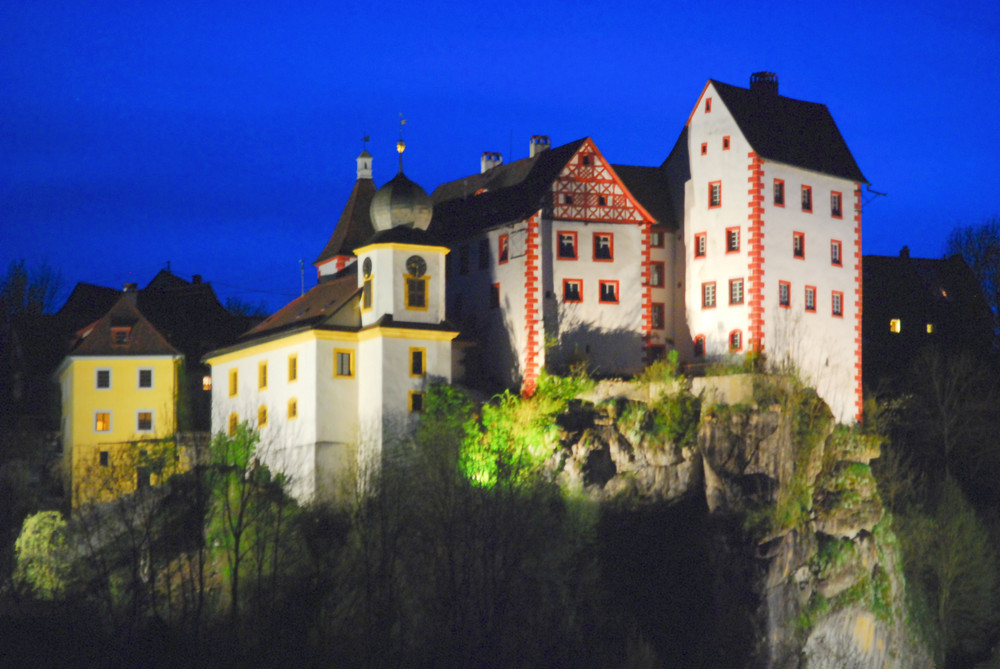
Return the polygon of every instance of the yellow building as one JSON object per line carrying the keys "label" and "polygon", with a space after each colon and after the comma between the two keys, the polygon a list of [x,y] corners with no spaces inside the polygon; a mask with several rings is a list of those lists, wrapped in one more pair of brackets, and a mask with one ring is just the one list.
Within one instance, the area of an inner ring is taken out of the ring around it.
{"label": "yellow building", "polygon": [[73,508],[92,501],[103,501],[145,485],[153,484],[177,470],[181,464],[175,442],[177,427],[176,407],[183,356],[137,308],[135,287],[130,285],[114,306],[100,319],[78,332],[77,341],[56,372],[62,398],[63,454]]}

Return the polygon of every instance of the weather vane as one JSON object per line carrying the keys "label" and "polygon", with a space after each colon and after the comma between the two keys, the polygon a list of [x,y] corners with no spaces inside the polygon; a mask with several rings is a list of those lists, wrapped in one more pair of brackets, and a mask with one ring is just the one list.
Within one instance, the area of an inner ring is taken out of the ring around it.
{"label": "weather vane", "polygon": [[363,143],[363,149],[367,151],[367,142],[370,141],[370,137],[368,135],[364,135],[362,139]]}

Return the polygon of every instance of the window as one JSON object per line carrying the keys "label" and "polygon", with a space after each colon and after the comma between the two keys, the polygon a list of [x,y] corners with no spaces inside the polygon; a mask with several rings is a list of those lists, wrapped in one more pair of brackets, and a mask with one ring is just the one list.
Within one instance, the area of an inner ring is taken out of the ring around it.
{"label": "window", "polygon": [[799,259],[804,259],[805,255],[804,246],[804,233],[798,232],[793,232],[793,257]]}
{"label": "window", "polygon": [[499,264],[507,263],[509,258],[509,235],[505,234],[499,235],[498,244],[498,259]]}
{"label": "window", "polygon": [[704,258],[707,254],[707,233],[696,233],[694,237],[694,258]]}
{"label": "window", "polygon": [[810,186],[803,186],[801,188],[801,197],[802,211],[812,213],[812,190]]}
{"label": "window", "polygon": [[153,428],[153,416],[152,411],[137,411],[136,430],[138,432],[151,432]]}
{"label": "window", "polygon": [[132,327],[111,327],[112,339],[112,345],[118,347],[125,346],[128,344],[131,328]]}
{"label": "window", "polygon": [[422,377],[426,371],[426,350],[423,348],[409,348],[410,368],[410,376],[417,377]]}
{"label": "window", "polygon": [[736,279],[730,280],[729,285],[729,303],[732,305],[744,304],[744,287],[743,278]]}
{"label": "window", "polygon": [[842,317],[843,313],[842,305],[843,299],[843,293],[838,291],[833,291],[831,303],[832,305],[832,316]]}
{"label": "window", "polygon": [[354,351],[347,349],[335,349],[334,354],[334,376],[338,378],[352,378],[354,375]]}
{"label": "window", "polygon": [[99,465],[103,467],[109,466],[109,451],[99,451]]}
{"label": "window", "polygon": [[607,304],[617,304],[619,301],[619,281],[615,280],[601,280],[599,283],[599,289],[600,293],[599,298],[599,302]]}
{"label": "window", "polygon": [[366,311],[371,309],[373,304],[372,295],[372,276],[364,277],[362,295],[362,310]]}
{"label": "window", "polygon": [[260,362],[258,366],[258,388],[262,390],[267,388],[268,384],[268,371],[267,362]]}
{"label": "window", "polygon": [[665,240],[664,232],[660,231],[651,231],[650,236],[650,245],[654,248],[664,248]]}
{"label": "window", "polygon": [[289,419],[293,419],[297,417],[297,399],[293,398],[288,401],[287,408],[287,415]]}
{"label": "window", "polygon": [[721,206],[721,181],[716,181],[714,182],[710,182],[709,187],[709,208],[716,208]]}
{"label": "window", "polygon": [[722,142],[722,146],[723,150],[729,150],[730,148],[730,137],[728,136],[724,136]]}
{"label": "window", "polygon": [[573,203],[573,196],[568,194],[567,194],[563,196],[563,204],[568,205],[572,205]]}
{"label": "window", "polygon": [[831,240],[831,264],[837,266],[842,266],[842,246],[840,241],[836,240]]}
{"label": "window", "polygon": [[229,415],[228,424],[228,434],[231,436],[236,434],[239,422],[238,416],[235,412]]}
{"label": "window", "polygon": [[202,381],[202,387],[203,391],[212,391],[212,379],[211,375],[204,375]]}
{"label": "window", "polygon": [[838,219],[842,218],[842,193],[834,191],[831,194],[831,216]]}
{"label": "window", "polygon": [[424,393],[419,391],[409,391],[409,411],[412,413],[418,413],[423,411]]}
{"label": "window", "polygon": [[459,274],[467,274],[469,270],[469,257],[470,253],[468,245],[463,245],[459,250]]}
{"label": "window", "polygon": [[495,283],[491,285],[489,298],[490,308],[499,308],[500,304],[500,283]]}
{"label": "window", "polygon": [[479,270],[483,270],[488,269],[490,263],[489,250],[490,243],[488,238],[484,238],[479,241],[478,251],[477,255],[478,267]]}
{"label": "window", "polygon": [[97,389],[111,389],[111,370],[107,369],[98,369],[96,372],[96,377],[95,384]]}
{"label": "window", "polygon": [[95,432],[109,432],[111,429],[111,412],[95,412]]}
{"label": "window", "polygon": [[703,335],[699,335],[694,338],[694,349],[693,351],[694,357],[699,358],[704,357],[705,353],[705,338]]}
{"label": "window", "polygon": [[138,388],[143,389],[149,389],[153,387],[153,369],[142,368],[138,370]]}
{"label": "window", "polygon": [[742,336],[742,332],[739,330],[734,330],[729,335],[729,351],[733,353],[741,351],[743,347]]}
{"label": "window", "polygon": [[726,252],[728,253],[739,252],[740,248],[740,227],[726,228]]}
{"label": "window", "polygon": [[815,313],[816,309],[816,288],[813,286],[805,286],[805,311]]}
{"label": "window", "polygon": [[901,333],[901,319],[895,318],[890,320],[890,332],[895,333]]}
{"label": "window", "polygon": [[785,281],[779,281],[779,306],[786,308],[790,308],[790,283]]}
{"label": "window", "polygon": [[663,287],[665,279],[665,267],[663,262],[650,262],[650,285],[654,287]]}
{"label": "window", "polygon": [[706,155],[708,146],[707,143],[701,143],[701,155]]}
{"label": "window", "polygon": [[663,303],[653,303],[651,306],[651,326],[655,329],[663,329],[665,326],[665,308]]}
{"label": "window", "polygon": [[267,426],[268,420],[268,411],[266,406],[263,405],[258,408],[257,417],[257,424],[259,428]]}
{"label": "window", "polygon": [[577,232],[569,232],[561,231],[557,233],[558,235],[558,247],[557,258],[565,260],[577,260]]}
{"label": "window", "polygon": [[784,207],[785,202],[784,197],[784,181],[779,179],[775,179],[773,185],[773,206]]}
{"label": "window", "polygon": [[716,291],[715,293],[716,286],[715,282],[707,282],[702,284],[702,308],[714,308],[716,305]]}
{"label": "window", "polygon": [[602,195],[598,195],[597,202],[598,206],[606,206],[607,202],[607,200],[606,196]]}
{"label": "window", "polygon": [[297,355],[293,354],[288,356],[288,381],[293,382],[297,380]]}
{"label": "window", "polygon": [[705,99],[705,104],[704,109],[705,113],[710,113],[712,108],[712,98],[710,97]]}
{"label": "window", "polygon": [[597,261],[612,261],[614,253],[613,244],[613,235],[610,233],[594,233],[593,238],[593,259]]}
{"label": "window", "polygon": [[591,164],[591,156],[588,154],[581,154],[581,160],[580,158],[581,165],[586,166],[592,165]]}
{"label": "window", "polygon": [[933,334],[935,330],[934,324],[932,323],[926,323],[926,333],[929,334]]}
{"label": "window", "polygon": [[407,276],[405,280],[406,303],[407,309],[427,310],[427,282],[429,277],[423,277],[415,278]]}
{"label": "window", "polygon": [[231,398],[237,396],[238,390],[238,369],[230,369],[229,376],[229,384],[228,393]]}
{"label": "window", "polygon": [[578,279],[563,279],[563,302],[576,303],[582,302],[582,280]]}

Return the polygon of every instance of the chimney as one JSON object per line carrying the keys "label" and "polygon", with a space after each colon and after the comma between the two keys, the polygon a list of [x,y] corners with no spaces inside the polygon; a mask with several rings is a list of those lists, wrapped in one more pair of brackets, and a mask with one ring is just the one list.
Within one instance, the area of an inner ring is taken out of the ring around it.
{"label": "chimney", "polygon": [[493,168],[503,164],[502,155],[497,152],[483,152],[481,156],[481,173],[484,173]]}
{"label": "chimney", "polygon": [[529,157],[534,157],[537,155],[550,148],[550,140],[548,136],[538,135],[533,135],[530,140],[529,149]]}
{"label": "chimney", "polygon": [[778,96],[778,78],[775,72],[756,72],[751,75],[750,86],[750,91],[761,95]]}
{"label": "chimney", "polygon": [[123,287],[123,293],[128,296],[129,300],[132,304],[136,304],[137,294],[137,283],[125,283]]}
{"label": "chimney", "polygon": [[202,282],[202,275],[198,274],[194,274],[192,278],[192,283],[195,284],[201,284]]}
{"label": "chimney", "polygon": [[908,247],[909,246],[904,245],[901,249],[899,255],[902,258],[909,258],[910,256],[910,251]]}

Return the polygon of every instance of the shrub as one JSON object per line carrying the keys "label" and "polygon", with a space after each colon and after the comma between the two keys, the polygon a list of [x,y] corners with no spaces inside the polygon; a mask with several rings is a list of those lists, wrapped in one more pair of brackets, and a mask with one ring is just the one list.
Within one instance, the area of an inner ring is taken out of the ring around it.
{"label": "shrub", "polygon": [[24,521],[21,532],[15,544],[16,564],[14,576],[15,584],[27,589],[37,597],[43,599],[57,599],[65,596],[70,572],[67,550],[66,522],[58,511],[42,511],[29,516]]}

